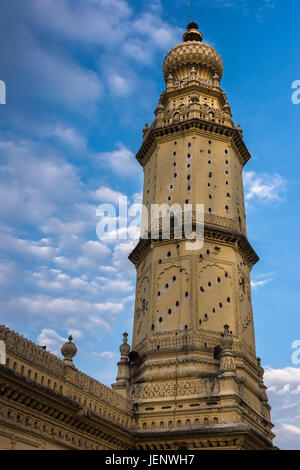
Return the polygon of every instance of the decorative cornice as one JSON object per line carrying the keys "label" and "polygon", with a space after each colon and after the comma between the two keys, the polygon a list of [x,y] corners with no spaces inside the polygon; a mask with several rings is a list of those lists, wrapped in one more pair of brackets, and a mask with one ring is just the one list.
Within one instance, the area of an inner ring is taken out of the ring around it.
{"label": "decorative cornice", "polygon": [[[253,267],[259,260],[258,256],[247,239],[243,234],[228,230],[205,225],[204,232],[205,240],[220,242],[233,246],[236,246],[241,255],[250,267]],[[129,260],[136,266],[141,262],[144,257],[148,254],[151,248],[152,244],[159,243],[168,242],[168,240],[151,240],[149,235],[149,239],[141,239],[129,256]]]}
{"label": "decorative cornice", "polygon": [[201,438],[200,448],[210,448],[243,447],[243,443],[248,449],[250,442],[253,449],[261,449],[262,444],[266,450],[269,449],[276,449],[265,436],[253,427],[242,423],[235,424],[229,424],[202,426],[198,428],[178,428],[155,431],[142,431],[138,433],[140,442],[138,447],[141,451],[152,447],[155,451],[156,445],[160,447],[158,443],[162,441],[162,436],[167,435],[171,444],[172,442],[172,438],[181,438],[183,442],[192,439],[196,441]]}
{"label": "decorative cornice", "polygon": [[213,85],[213,82],[197,78],[193,79],[193,80],[189,77],[178,84],[181,84],[177,86],[175,85],[172,89],[168,89],[161,94],[160,100],[163,105],[167,105],[169,101],[184,93],[188,95],[195,91],[202,93],[209,93],[213,97],[217,98],[222,106],[227,103],[225,92],[218,86]]}
{"label": "decorative cornice", "polygon": [[151,248],[151,240],[149,239],[140,239],[138,243],[131,253],[129,254],[128,258],[135,266],[140,263],[150,250]]}
{"label": "decorative cornice", "polygon": [[165,136],[172,135],[175,137],[177,133],[192,129],[196,129],[232,139],[238,151],[238,155],[243,166],[248,162],[251,156],[244,142],[240,131],[236,128],[229,127],[212,121],[209,121],[196,118],[192,118],[192,119],[175,123],[168,126],[151,129],[149,132],[136,156],[136,157],[140,164],[144,167],[151,154],[149,151],[153,144],[157,143],[158,139]]}
{"label": "decorative cornice", "polygon": [[74,430],[86,433],[86,437],[94,438],[95,436],[110,441],[112,434],[116,445],[128,448],[130,440],[128,427],[122,425],[114,422],[107,417],[100,414],[90,409],[85,408],[77,402],[65,396],[31,380],[12,370],[5,366],[0,365],[0,396],[9,401],[13,401],[17,404],[25,404],[28,409],[35,410],[39,415],[43,415],[56,421],[58,426],[66,426],[70,424]]}

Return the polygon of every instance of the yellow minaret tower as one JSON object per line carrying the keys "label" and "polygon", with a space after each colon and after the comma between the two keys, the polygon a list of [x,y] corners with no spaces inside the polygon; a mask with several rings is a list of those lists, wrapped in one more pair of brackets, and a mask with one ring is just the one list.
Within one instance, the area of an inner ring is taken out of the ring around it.
{"label": "yellow minaret tower", "polygon": [[264,449],[272,448],[273,433],[268,402],[260,360],[256,357],[250,281],[250,271],[259,258],[247,240],[242,175],[243,166],[251,158],[243,140],[241,126],[235,126],[225,92],[220,87],[223,71],[222,58],[212,47],[205,43],[196,23],[190,23],[183,37],[183,42],[170,50],[163,63],[163,73],[167,88],[161,95],[153,124],[143,129],[143,143],[136,156],[144,171],[143,203],[151,214],[152,204],[166,205],[205,204],[204,247],[200,250],[188,250],[185,239],[177,239],[174,235],[167,239],[141,239],[129,257],[137,269],[136,295],[132,350],[119,366],[121,375],[114,387],[124,394],[128,394],[135,404],[135,428],[140,448],[150,448],[158,443],[163,448],[199,449],[203,448]]}

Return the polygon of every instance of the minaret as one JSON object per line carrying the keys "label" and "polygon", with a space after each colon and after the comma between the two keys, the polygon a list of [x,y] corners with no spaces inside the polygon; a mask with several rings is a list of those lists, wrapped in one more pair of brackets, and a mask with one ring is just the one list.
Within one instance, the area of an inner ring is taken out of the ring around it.
{"label": "minaret", "polygon": [[196,23],[192,22],[188,26],[181,43],[171,49],[164,60],[163,71],[166,87],[160,98],[152,125],[143,128],[143,143],[136,156],[144,171],[143,203],[151,213],[152,204],[167,204],[170,208],[174,204],[205,204],[204,247],[200,250],[186,250],[186,239],[177,239],[171,234],[170,239],[141,239],[130,256],[137,272],[132,351],[129,355],[129,381],[126,386],[136,406],[136,430],[141,439],[140,448],[160,442],[161,448],[236,448],[265,449],[272,448],[273,437],[269,406],[263,381],[263,370],[256,356],[250,281],[250,271],[259,258],[247,240],[242,172],[250,156],[243,139],[241,127],[234,124],[229,103],[220,85],[223,73],[223,64],[220,56],[212,47],[205,43]]}

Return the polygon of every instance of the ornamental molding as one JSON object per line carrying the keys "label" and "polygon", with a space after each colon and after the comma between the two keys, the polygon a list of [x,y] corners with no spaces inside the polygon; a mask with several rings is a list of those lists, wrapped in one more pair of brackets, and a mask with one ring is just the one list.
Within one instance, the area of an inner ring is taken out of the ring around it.
{"label": "ornamental molding", "polygon": [[[228,230],[214,227],[206,224],[204,228],[204,234],[205,240],[217,242],[234,247],[235,247],[243,259],[251,269],[259,260],[258,256],[245,236],[246,235],[229,230],[229,225],[233,224],[233,219],[220,218],[215,220],[215,222],[226,224],[228,226]],[[130,254],[128,258],[135,266],[139,265],[143,259],[150,251],[153,247],[152,243],[168,243],[175,240],[171,238],[170,240],[160,240],[140,239],[140,240],[134,249]],[[171,237],[172,235],[172,229],[171,231]],[[184,242],[184,239],[180,240]]]}
{"label": "ornamental molding", "polygon": [[237,155],[241,164],[243,166],[250,160],[251,156],[243,140],[241,132],[238,128],[229,127],[215,122],[197,118],[193,118],[180,122],[176,122],[166,126],[158,128],[155,128],[155,120],[152,127],[147,132],[145,139],[140,149],[136,155],[136,158],[143,168],[152,154],[154,149],[153,145],[154,143],[156,147],[160,138],[165,137],[180,138],[183,132],[192,130],[195,131],[203,131],[209,133],[211,138],[214,138],[214,135],[225,137],[233,142],[237,150]]}

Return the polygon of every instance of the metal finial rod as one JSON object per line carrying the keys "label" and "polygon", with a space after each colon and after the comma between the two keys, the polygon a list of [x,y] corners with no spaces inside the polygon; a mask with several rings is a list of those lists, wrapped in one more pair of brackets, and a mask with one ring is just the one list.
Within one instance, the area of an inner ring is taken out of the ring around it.
{"label": "metal finial rod", "polygon": [[189,18],[188,23],[192,22],[191,21],[192,6],[192,0],[190,0],[189,14]]}

